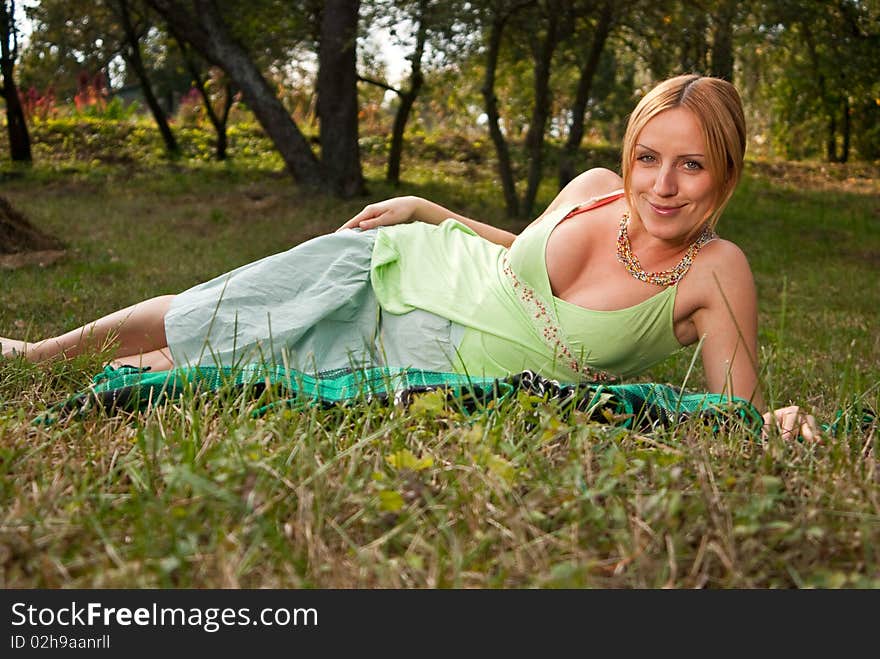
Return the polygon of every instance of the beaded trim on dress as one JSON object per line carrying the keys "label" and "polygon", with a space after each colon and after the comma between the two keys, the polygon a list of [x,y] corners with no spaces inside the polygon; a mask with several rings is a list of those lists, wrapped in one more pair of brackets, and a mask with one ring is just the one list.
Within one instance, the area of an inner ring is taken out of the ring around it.
{"label": "beaded trim on dress", "polygon": [[540,336],[545,343],[549,347],[557,354],[561,356],[565,364],[575,373],[588,380],[600,382],[614,382],[617,378],[609,373],[591,368],[583,361],[576,358],[572,350],[562,338],[563,334],[549,310],[547,301],[543,300],[535,290],[522,282],[515,274],[505,253],[502,260],[503,266],[502,271],[510,282],[518,297],[530,314]]}

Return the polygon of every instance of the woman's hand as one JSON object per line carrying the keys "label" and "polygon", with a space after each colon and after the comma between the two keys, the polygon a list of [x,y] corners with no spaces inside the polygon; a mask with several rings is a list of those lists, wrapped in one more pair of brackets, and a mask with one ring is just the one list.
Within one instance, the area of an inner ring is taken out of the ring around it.
{"label": "woman's hand", "polygon": [[765,422],[762,431],[762,437],[767,438],[770,430],[774,425],[779,431],[783,439],[796,439],[800,436],[807,441],[821,441],[822,437],[815,419],[812,415],[808,414],[795,405],[793,405],[765,413],[763,417]]}
{"label": "woman's hand", "polygon": [[408,222],[413,220],[421,199],[414,196],[405,196],[393,198],[368,205],[356,215],[342,225],[338,230],[359,228],[364,230]]}

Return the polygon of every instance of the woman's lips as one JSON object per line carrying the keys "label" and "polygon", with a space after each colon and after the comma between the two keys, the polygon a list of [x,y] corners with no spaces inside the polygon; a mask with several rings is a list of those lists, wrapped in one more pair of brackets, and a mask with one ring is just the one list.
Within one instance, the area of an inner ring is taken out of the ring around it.
{"label": "woman's lips", "polygon": [[673,215],[679,211],[684,206],[663,206],[654,204],[650,202],[648,203],[656,213],[660,215],[667,216]]}

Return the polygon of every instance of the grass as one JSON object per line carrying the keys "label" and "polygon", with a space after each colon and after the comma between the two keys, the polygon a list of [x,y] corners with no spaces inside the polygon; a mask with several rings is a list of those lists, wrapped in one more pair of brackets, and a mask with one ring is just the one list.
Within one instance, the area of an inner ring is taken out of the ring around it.
{"label": "grass", "polygon": [[[426,400],[407,409],[370,404],[334,409],[284,409],[253,419],[254,401],[227,391],[219,397],[193,394],[143,413],[88,417],[49,427],[30,423],[47,406],[86,386],[107,355],[86,355],[68,362],[34,366],[15,361],[0,362],[0,587],[64,587],[500,588],[555,587],[660,588],[880,587],[880,478],[876,427],[850,430],[818,446],[772,438],[757,443],[728,430],[716,435],[693,423],[645,435],[591,422],[539,401],[524,399],[470,418]],[[274,159],[227,164],[188,161],[126,165],[58,160],[6,181],[1,192],[39,227],[66,240],[68,256],[51,266],[3,271],[0,334],[39,336],[57,332],[150,295],[174,291],[336,227],[365,204],[307,195],[291,184]],[[754,164],[718,229],[748,254],[759,290],[763,376],[767,397],[778,404],[804,403],[823,421],[864,404],[880,410],[880,236],[876,231],[880,180],[874,171],[854,183],[811,167]],[[381,160],[369,159],[371,198],[412,192],[516,231],[523,223],[505,222],[488,163],[409,160],[400,191],[381,183]],[[681,384],[693,355],[685,349],[642,378]],[[703,382],[695,371],[687,385],[699,389]]]}

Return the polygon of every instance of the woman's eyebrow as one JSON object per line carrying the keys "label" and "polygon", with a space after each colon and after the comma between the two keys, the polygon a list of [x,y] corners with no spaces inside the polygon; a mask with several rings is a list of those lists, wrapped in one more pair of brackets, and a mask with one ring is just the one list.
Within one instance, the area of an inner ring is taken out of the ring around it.
{"label": "woman's eyebrow", "polygon": [[[687,157],[705,157],[705,155],[701,153],[691,153],[687,154],[680,154],[676,157],[680,158]],[[650,151],[657,152],[657,150],[650,147],[641,143],[637,143],[636,146]]]}

